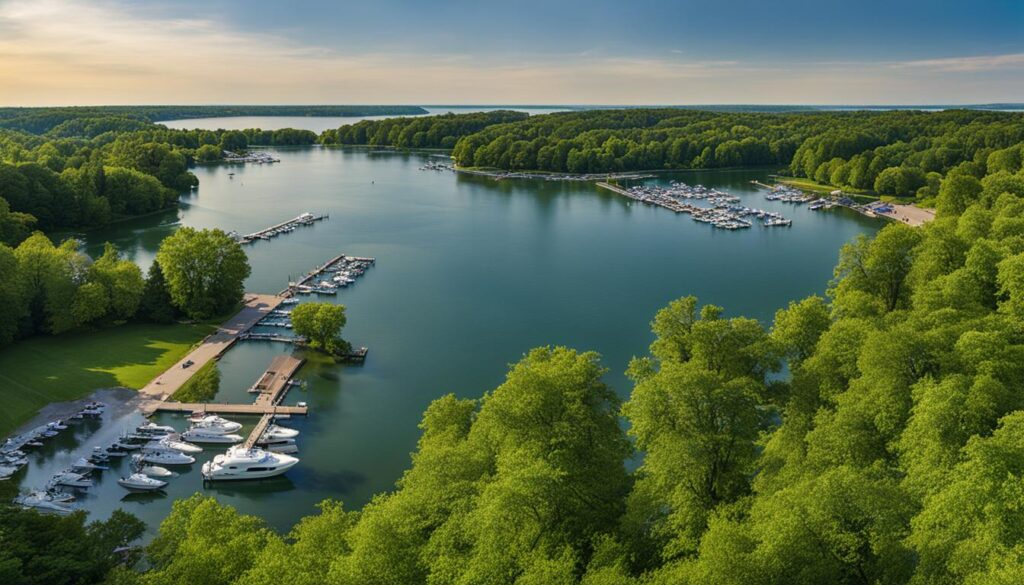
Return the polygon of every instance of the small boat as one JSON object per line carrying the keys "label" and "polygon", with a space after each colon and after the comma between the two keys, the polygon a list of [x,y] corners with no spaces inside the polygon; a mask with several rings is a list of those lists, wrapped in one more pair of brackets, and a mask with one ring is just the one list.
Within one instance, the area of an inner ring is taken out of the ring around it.
{"label": "small boat", "polygon": [[192,454],[202,452],[202,448],[196,445],[183,441],[174,439],[166,436],[165,438],[147,443],[143,448],[149,450],[175,450],[180,452]]}
{"label": "small boat", "polygon": [[192,420],[192,430],[199,430],[211,434],[227,434],[234,433],[241,429],[242,425],[239,423],[231,421],[215,415],[210,415],[197,420]]}
{"label": "small boat", "polygon": [[150,451],[142,453],[139,457],[140,461],[148,463],[152,463],[162,465],[187,465],[195,462],[195,458],[173,450],[164,450],[160,451]]}
{"label": "small boat", "polygon": [[107,466],[97,464],[83,457],[77,460],[72,466],[73,470],[89,471],[98,470],[106,470],[110,468]]}
{"label": "small boat", "polygon": [[41,512],[49,512],[64,515],[74,512],[71,508],[55,500],[45,492],[38,491],[16,497],[14,502],[26,509],[35,509]]}
{"label": "small boat", "polygon": [[174,473],[164,467],[153,465],[149,465],[145,466],[141,466],[137,472],[152,477],[160,478],[165,477],[171,477]]}
{"label": "small boat", "polygon": [[103,452],[109,457],[123,457],[127,455],[128,451],[123,449],[118,448],[115,444],[108,447]]}
{"label": "small boat", "polygon": [[277,425],[270,425],[264,433],[263,432],[262,438],[269,439],[275,439],[294,438],[299,435],[299,431],[297,430]]}
{"label": "small boat", "polygon": [[208,432],[200,429],[191,429],[181,435],[183,439],[192,443],[217,443],[228,444],[241,442],[245,439],[237,434],[221,434]]}
{"label": "small boat", "polygon": [[88,478],[81,474],[69,471],[64,471],[54,476],[51,481],[55,485],[77,488],[88,488],[94,485],[91,479]]}
{"label": "small boat", "polygon": [[51,429],[59,431],[64,430],[68,428],[63,422],[62,420],[58,420],[47,424],[47,427]]}
{"label": "small boat", "polygon": [[19,469],[17,466],[0,465],[0,481],[6,480],[13,476]]}
{"label": "small boat", "polygon": [[132,451],[137,450],[141,448],[139,444],[119,440],[112,445],[114,448],[125,451]]}
{"label": "small boat", "polygon": [[159,425],[151,422],[137,427],[137,431],[140,433],[169,434],[176,432],[173,427],[165,425]]}
{"label": "small boat", "polygon": [[122,477],[117,480],[118,484],[127,489],[134,491],[155,491],[161,489],[167,485],[166,481],[155,479],[141,473],[134,473],[127,477]]}
{"label": "small boat", "polygon": [[83,417],[89,417],[93,418],[101,416],[103,411],[101,409],[91,408],[86,408],[81,411],[77,413]]}
{"label": "small boat", "polygon": [[39,434],[44,438],[49,438],[56,437],[59,433],[54,430],[48,429],[43,431]]}
{"label": "small boat", "polygon": [[31,440],[26,442],[23,446],[26,447],[36,448],[44,446],[43,445],[43,443],[37,440]]}
{"label": "small boat", "polygon": [[262,440],[258,441],[257,445],[265,450],[277,453],[297,453],[299,450],[295,440],[290,438],[282,438],[284,439]]}

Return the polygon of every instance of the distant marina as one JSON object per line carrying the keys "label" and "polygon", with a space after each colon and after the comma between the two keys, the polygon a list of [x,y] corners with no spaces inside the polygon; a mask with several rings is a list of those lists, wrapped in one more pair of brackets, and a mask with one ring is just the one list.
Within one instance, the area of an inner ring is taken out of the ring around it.
{"label": "distant marina", "polygon": [[294,218],[255,232],[243,235],[233,231],[227,234],[232,237],[241,244],[249,244],[257,240],[269,240],[280,235],[290,233],[300,227],[309,226],[318,221],[320,221],[330,218],[327,214],[316,215],[306,212]]}
{"label": "distant marina", "polygon": [[[694,221],[711,224],[715,228],[727,230],[747,229],[758,223],[766,227],[787,227],[792,225],[792,220],[784,218],[780,213],[740,205],[740,198],[720,190],[701,186],[672,181],[669,187],[645,186],[636,186],[625,188],[605,182],[596,183],[599,187],[609,190],[644,204],[660,206],[675,212],[689,214]],[[689,203],[690,200],[706,202],[711,206],[702,206]]]}

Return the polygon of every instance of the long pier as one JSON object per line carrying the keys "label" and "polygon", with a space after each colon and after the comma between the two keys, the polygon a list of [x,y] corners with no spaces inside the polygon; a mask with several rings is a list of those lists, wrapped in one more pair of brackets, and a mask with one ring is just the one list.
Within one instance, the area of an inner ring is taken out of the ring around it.
{"label": "long pier", "polygon": [[252,404],[210,403],[185,403],[169,401],[151,401],[141,407],[148,415],[158,411],[185,412],[204,412],[220,414],[260,414],[264,415],[287,414],[308,415],[308,408],[304,406],[284,406],[280,404],[291,385],[290,381],[295,372],[302,366],[305,360],[288,355],[274,357],[270,365],[252,387],[260,394]]}
{"label": "long pier", "polygon": [[248,244],[258,240],[268,240],[283,232],[281,230],[290,231],[296,227],[312,225],[314,222],[330,218],[328,214],[316,215],[309,213],[304,214],[256,232],[240,236],[237,239],[240,244]]}

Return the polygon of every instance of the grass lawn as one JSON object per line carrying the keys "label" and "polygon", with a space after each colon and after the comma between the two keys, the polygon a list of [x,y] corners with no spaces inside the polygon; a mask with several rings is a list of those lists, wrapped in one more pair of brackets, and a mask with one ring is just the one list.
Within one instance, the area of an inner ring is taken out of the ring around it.
{"label": "grass lawn", "polygon": [[0,410],[0,437],[5,436],[36,414],[39,409],[51,402],[82,398],[97,389],[118,386],[138,389],[179,360],[201,339],[217,328],[212,323],[163,325],[145,324],[127,324],[97,331],[50,336],[37,336],[0,350],[0,396],[3,406]]}

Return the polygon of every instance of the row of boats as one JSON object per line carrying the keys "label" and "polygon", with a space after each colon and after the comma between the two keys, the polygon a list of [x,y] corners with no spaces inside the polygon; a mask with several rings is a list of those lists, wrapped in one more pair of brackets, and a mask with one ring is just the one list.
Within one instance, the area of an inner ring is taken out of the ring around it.
{"label": "row of boats", "polygon": [[[341,256],[334,262],[312,273],[313,277],[308,277],[301,282],[292,284],[292,289],[301,294],[312,294],[335,295],[340,288],[344,288],[356,282],[358,278],[364,275],[366,271],[375,264],[375,258],[366,258]],[[313,284],[305,284],[311,280]]]}
{"label": "row of boats", "polygon": [[[791,226],[793,222],[777,212],[747,207],[740,204],[740,198],[722,191],[700,185],[693,185],[672,181],[668,187],[650,186],[636,186],[619,191],[633,200],[650,205],[657,205],[679,213],[689,213],[694,221],[710,224],[718,229],[733,230],[751,228],[756,221],[766,227]],[[700,201],[709,205],[697,205],[688,201]]]}
{"label": "row of boats", "polygon": [[256,479],[280,475],[298,463],[299,459],[286,453],[297,452],[295,441],[299,431],[275,424],[269,425],[257,439],[255,446],[238,445],[245,440],[238,433],[243,425],[215,415],[195,413],[189,418],[190,428],[179,434],[173,427],[150,422],[139,426],[133,432],[125,432],[112,444],[106,447],[96,446],[88,457],[81,457],[69,467],[53,475],[43,489],[20,495],[14,501],[23,507],[64,514],[73,511],[70,505],[76,498],[75,493],[95,487],[94,475],[108,470],[121,458],[131,456],[130,472],[117,480],[118,484],[131,492],[153,492],[163,490],[175,474],[168,467],[192,465],[203,450],[200,444],[230,444],[226,452],[202,464],[202,477],[206,481]]}
{"label": "row of boats", "polygon": [[253,233],[242,235],[235,231],[231,231],[227,234],[241,244],[247,244],[259,240],[269,240],[278,236],[290,233],[301,227],[309,226],[320,220],[327,219],[329,215],[315,215],[309,212],[305,212],[295,218],[268,228]]}
{"label": "row of boats", "polygon": [[43,446],[45,441],[53,438],[69,428],[69,424],[89,419],[93,419],[101,417],[106,405],[100,402],[89,402],[77,412],[65,418],[55,420],[36,427],[23,434],[8,438],[0,448],[0,481],[9,479],[22,468],[28,465],[28,460],[24,450],[38,448]]}
{"label": "row of boats", "polygon": [[225,150],[223,152],[223,162],[240,163],[271,164],[281,161],[267,152],[259,150],[253,150],[243,154]]}

